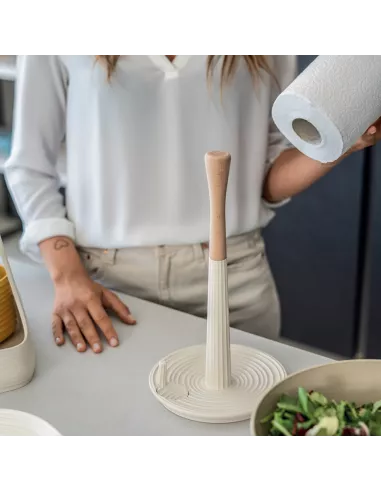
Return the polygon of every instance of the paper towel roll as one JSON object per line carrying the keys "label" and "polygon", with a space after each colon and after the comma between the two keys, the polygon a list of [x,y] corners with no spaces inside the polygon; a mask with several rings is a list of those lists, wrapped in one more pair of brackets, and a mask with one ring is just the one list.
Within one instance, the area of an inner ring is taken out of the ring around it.
{"label": "paper towel roll", "polygon": [[325,163],[334,161],[347,151],[381,115],[381,56],[375,55],[320,55],[276,100],[273,107],[273,119],[278,128],[291,143],[303,153],[313,159]]}

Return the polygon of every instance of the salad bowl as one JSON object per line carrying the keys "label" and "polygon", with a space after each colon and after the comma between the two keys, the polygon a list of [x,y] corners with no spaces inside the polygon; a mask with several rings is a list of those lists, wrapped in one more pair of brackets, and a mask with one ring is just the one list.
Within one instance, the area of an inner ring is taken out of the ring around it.
{"label": "salad bowl", "polygon": [[[287,408],[286,413],[280,418],[291,419],[295,416],[295,424],[300,429],[303,425],[308,426],[306,413],[300,412],[296,409],[304,406],[308,415],[307,405],[312,405],[311,416],[314,412],[319,412],[330,418],[343,415],[347,418],[349,414],[354,413],[357,418],[356,423],[358,434],[347,434],[351,435],[370,435],[360,433],[361,417],[366,411],[372,419],[380,422],[379,428],[375,426],[375,432],[381,432],[381,360],[353,360],[349,361],[336,362],[302,371],[292,375],[274,387],[264,395],[253,414],[251,421],[251,436],[285,435],[347,435],[333,433],[329,434],[295,434],[288,426],[288,430],[280,427],[283,432],[272,434],[275,414],[281,408]],[[290,408],[286,407],[290,402]]]}

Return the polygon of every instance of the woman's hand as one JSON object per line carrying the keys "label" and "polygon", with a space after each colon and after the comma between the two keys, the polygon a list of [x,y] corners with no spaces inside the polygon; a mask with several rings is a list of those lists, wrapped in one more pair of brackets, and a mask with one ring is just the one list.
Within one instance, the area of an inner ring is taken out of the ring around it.
{"label": "woman's hand", "polygon": [[374,145],[378,143],[381,139],[381,118],[379,118],[367,131],[356,143],[350,150],[349,154],[366,148]]}
{"label": "woman's hand", "polygon": [[353,147],[336,161],[328,164],[322,164],[304,155],[296,149],[289,149],[280,154],[271,168],[265,179],[263,190],[263,196],[266,201],[276,203],[299,194],[328,173],[346,157],[355,152],[374,145],[381,140],[381,118],[374,123],[356,143]]}
{"label": "woman's hand", "polygon": [[53,333],[56,343],[59,347],[65,343],[64,333],[65,329],[78,352],[85,352],[88,344],[95,353],[102,353],[102,343],[96,327],[103,333],[111,347],[117,347],[119,343],[118,336],[105,309],[113,310],[123,322],[129,325],[137,324],[127,306],[113,293],[90,279],[84,269],[61,278],[55,282],[55,300],[52,323]]}
{"label": "woman's hand", "polygon": [[60,346],[65,343],[64,332],[66,330],[78,352],[85,352],[88,344],[96,354],[102,352],[102,343],[96,327],[98,327],[105,336],[110,346],[115,347],[119,345],[118,336],[106,311],[113,310],[124,323],[131,325],[137,324],[129,310],[115,294],[90,279],[82,263],[74,242],[69,237],[57,236],[45,240],[39,244],[41,252],[55,287],[55,300],[52,324],[53,332],[56,344]]}

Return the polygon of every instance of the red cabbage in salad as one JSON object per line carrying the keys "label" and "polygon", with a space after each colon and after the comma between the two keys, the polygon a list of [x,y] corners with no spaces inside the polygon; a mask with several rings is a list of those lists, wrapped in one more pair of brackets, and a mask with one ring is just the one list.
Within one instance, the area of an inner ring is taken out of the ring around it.
{"label": "red cabbage in salad", "polygon": [[364,436],[381,436],[381,401],[360,406],[350,402],[329,400],[321,393],[313,391],[308,392],[301,387],[296,398],[285,395],[281,397],[274,412],[260,423],[270,425],[269,436],[276,436]]}

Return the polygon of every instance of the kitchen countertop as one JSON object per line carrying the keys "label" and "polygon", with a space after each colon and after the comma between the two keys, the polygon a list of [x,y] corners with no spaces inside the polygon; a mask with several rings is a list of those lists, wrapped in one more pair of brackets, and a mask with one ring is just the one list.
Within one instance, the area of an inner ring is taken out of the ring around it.
{"label": "kitchen countertop", "polygon": [[[126,296],[122,296],[139,322],[136,327],[126,327],[115,320],[115,325],[120,335],[121,345],[118,349],[106,349],[102,355],[96,356],[89,351],[85,354],[78,354],[68,342],[62,349],[55,346],[51,332],[51,309],[53,301],[53,289],[47,273],[43,268],[18,262],[12,262],[12,269],[27,315],[37,354],[37,366],[35,376],[29,385],[17,391],[0,395],[0,408],[8,408],[32,413],[48,421],[64,435],[105,436],[131,435],[198,436],[242,436],[249,435],[249,422],[229,425],[209,425],[186,421],[171,414],[158,403],[149,390],[148,377],[153,366],[163,357],[180,348],[205,343],[206,321]],[[247,345],[264,351],[276,357],[285,367],[288,373],[329,362],[327,358],[238,331],[232,330],[232,343]]]}

